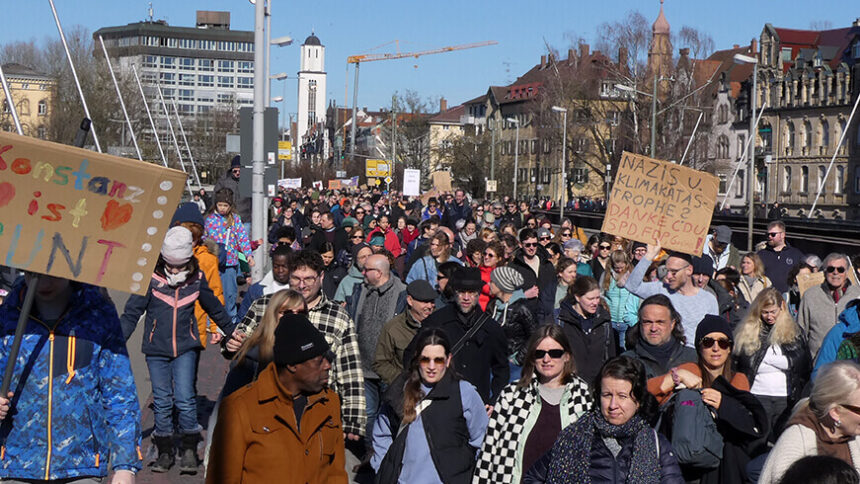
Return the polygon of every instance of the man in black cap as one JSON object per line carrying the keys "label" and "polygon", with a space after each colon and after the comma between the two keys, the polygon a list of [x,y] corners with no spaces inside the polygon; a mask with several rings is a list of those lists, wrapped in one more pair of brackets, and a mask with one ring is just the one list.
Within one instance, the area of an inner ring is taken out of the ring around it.
{"label": "man in black cap", "polygon": [[406,288],[408,309],[395,316],[384,325],[379,336],[372,368],[387,385],[391,384],[394,380],[404,369],[404,352],[421,327],[422,323],[435,309],[435,302],[438,294],[427,280],[419,279],[410,283]]}
{"label": "man in black cap", "polygon": [[740,268],[741,257],[736,247],[731,244],[732,232],[731,228],[725,225],[719,225],[714,227],[713,231],[707,237],[703,249],[703,254],[710,256],[714,263],[714,270],[718,270],[727,267]]}
{"label": "man in black cap", "polygon": [[331,366],[328,343],[322,333],[303,315],[286,313],[275,330],[274,359],[253,383],[231,394],[221,404],[213,439],[206,482],[274,482],[293,475],[296,482],[346,483],[344,439],[340,414],[340,401],[338,395],[327,387]]}
{"label": "man in black cap", "polygon": [[246,224],[246,230],[250,236],[251,208],[251,198],[240,193],[239,183],[241,172],[241,167],[240,156],[236,154],[231,161],[230,168],[216,183],[212,193],[216,193],[223,188],[227,188],[231,190],[233,195],[233,205],[239,214],[244,224]]}
{"label": "man in black cap", "polygon": [[[486,404],[491,405],[500,392],[509,381],[510,369],[508,359],[508,342],[503,330],[496,321],[482,311],[478,303],[478,297],[483,284],[479,269],[463,267],[456,271],[448,284],[455,292],[455,302],[429,315],[422,324],[422,328],[438,328],[445,331],[453,345],[452,350],[455,369],[465,380],[473,384]],[[405,352],[405,359],[410,362],[414,351],[414,339]]]}

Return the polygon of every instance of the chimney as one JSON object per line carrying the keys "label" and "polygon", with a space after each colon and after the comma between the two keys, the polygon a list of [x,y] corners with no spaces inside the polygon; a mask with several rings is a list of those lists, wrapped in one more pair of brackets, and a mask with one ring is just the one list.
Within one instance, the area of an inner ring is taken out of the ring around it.
{"label": "chimney", "polygon": [[568,49],[568,55],[567,59],[568,63],[569,63],[575,59],[575,50],[571,48],[572,49]]}
{"label": "chimney", "polygon": [[444,112],[447,111],[447,100],[443,97],[444,98],[440,98],[440,112]]}
{"label": "chimney", "polygon": [[756,38],[752,38],[750,44],[750,52],[752,53],[756,53],[758,52],[757,45],[757,40]]}
{"label": "chimney", "polygon": [[589,45],[584,43],[579,45],[580,53],[580,57],[583,58],[587,57],[589,54]]}
{"label": "chimney", "polygon": [[733,44],[733,49],[737,49],[739,48],[739,44]]}
{"label": "chimney", "polygon": [[618,62],[620,66],[626,66],[628,62],[628,51],[626,47],[620,47],[618,51]]}
{"label": "chimney", "polygon": [[680,57],[688,57],[690,52],[690,49],[688,48],[681,48],[680,50],[679,48],[679,53]]}
{"label": "chimney", "polygon": [[540,63],[542,70],[546,65],[546,55],[542,55],[541,58],[541,65]]}
{"label": "chimney", "polygon": [[855,20],[852,24],[853,27],[860,27],[860,17],[859,17],[855,19]]}

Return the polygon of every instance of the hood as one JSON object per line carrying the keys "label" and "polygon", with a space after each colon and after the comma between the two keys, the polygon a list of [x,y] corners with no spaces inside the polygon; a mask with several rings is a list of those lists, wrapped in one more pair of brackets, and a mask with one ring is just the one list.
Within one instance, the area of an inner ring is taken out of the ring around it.
{"label": "hood", "polygon": [[[576,311],[571,303],[564,299],[559,306],[560,310],[559,319],[567,322],[574,323],[581,326],[581,323],[585,318]],[[591,318],[594,322],[593,327],[609,320],[609,316],[603,306],[598,306],[596,314]]]}
{"label": "hood", "polygon": [[360,270],[353,264],[351,264],[348,273],[348,277],[352,277],[357,279],[364,280],[364,277]]}
{"label": "hood", "polygon": [[[858,306],[860,306],[860,299],[855,299],[849,303],[839,316],[838,321],[845,326],[845,332],[856,332],[860,331],[860,314],[858,314]],[[854,309],[850,311],[849,309]]]}

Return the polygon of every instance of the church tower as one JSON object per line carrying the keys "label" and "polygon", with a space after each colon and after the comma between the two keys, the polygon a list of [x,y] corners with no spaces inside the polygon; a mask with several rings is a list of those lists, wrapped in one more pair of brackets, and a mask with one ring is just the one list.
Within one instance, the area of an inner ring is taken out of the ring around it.
{"label": "church tower", "polygon": [[298,101],[297,138],[293,143],[302,143],[307,141],[306,136],[309,130],[317,123],[324,123],[326,114],[326,74],[324,65],[325,48],[313,33],[306,39],[300,49],[301,54],[300,67],[298,74]]}
{"label": "church tower", "polygon": [[[653,81],[654,76],[659,77],[668,78],[672,76],[674,71],[672,64],[672,46],[670,38],[670,26],[665,16],[663,8],[663,0],[660,0],[660,10],[659,15],[652,27],[652,38],[648,56],[648,71],[647,75],[650,86]],[[669,81],[661,81],[658,88],[658,94],[661,99],[665,99],[671,88]]]}

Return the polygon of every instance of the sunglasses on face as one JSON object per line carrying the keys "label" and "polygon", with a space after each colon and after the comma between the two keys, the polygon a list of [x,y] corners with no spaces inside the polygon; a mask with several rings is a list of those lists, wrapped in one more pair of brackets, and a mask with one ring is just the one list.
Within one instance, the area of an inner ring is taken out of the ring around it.
{"label": "sunglasses on face", "polygon": [[493,253],[489,252],[485,252],[484,254],[483,252],[483,257],[486,258],[494,258],[497,256]]}
{"label": "sunglasses on face", "polygon": [[840,266],[830,266],[826,267],[825,272],[830,273],[837,272],[841,274],[845,272],[847,268]]}
{"label": "sunglasses on face", "polygon": [[536,350],[534,354],[536,360],[542,360],[547,354],[553,359],[557,359],[561,358],[564,354],[564,349],[553,349],[551,350]]}
{"label": "sunglasses on face", "polygon": [[530,243],[523,243],[523,247],[526,248],[536,247],[538,244],[534,242]]}
{"label": "sunglasses on face", "polygon": [[839,404],[839,405],[857,415],[860,415],[860,407],[848,404]]}
{"label": "sunglasses on face", "polygon": [[709,337],[706,337],[701,340],[701,347],[705,349],[713,348],[714,344],[718,344],[720,348],[724,350],[728,349],[731,345],[731,341],[725,338],[721,338],[717,339]]}
{"label": "sunglasses on face", "polygon": [[783,232],[770,232],[766,235],[769,237],[776,237],[782,233]]}
{"label": "sunglasses on face", "polygon": [[567,233],[562,233],[562,236],[566,237],[570,237],[571,235],[571,233],[569,232],[565,232]]}
{"label": "sunglasses on face", "polygon": [[541,237],[540,240],[551,240],[551,237]]}
{"label": "sunglasses on face", "polygon": [[354,235],[351,237],[350,238],[354,240],[359,240],[363,238],[363,236],[359,234],[360,235]]}
{"label": "sunglasses on face", "polygon": [[610,250],[611,248],[611,246],[609,245],[600,245],[599,248],[601,250]]}
{"label": "sunglasses on face", "polygon": [[430,362],[434,362],[438,366],[444,365],[446,362],[446,358],[442,357],[436,357],[432,359],[430,357],[422,356],[419,360],[420,366],[429,366]]}

